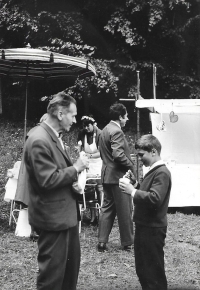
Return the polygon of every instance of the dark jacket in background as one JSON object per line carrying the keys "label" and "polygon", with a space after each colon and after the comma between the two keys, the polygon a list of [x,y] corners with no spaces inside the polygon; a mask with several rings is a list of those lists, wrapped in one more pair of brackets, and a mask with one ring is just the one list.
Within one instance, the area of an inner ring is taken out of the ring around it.
{"label": "dark jacket in background", "polygon": [[102,183],[109,184],[119,184],[119,178],[122,178],[125,173],[130,169],[135,173],[133,162],[131,159],[129,147],[126,139],[122,130],[118,125],[111,121],[102,131],[100,136],[99,143],[99,148],[102,160],[103,160],[102,173]]}

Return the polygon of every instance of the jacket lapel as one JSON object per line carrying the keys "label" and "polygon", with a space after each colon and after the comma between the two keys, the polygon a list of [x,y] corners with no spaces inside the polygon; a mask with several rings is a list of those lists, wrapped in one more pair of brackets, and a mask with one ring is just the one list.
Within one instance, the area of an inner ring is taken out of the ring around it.
{"label": "jacket lapel", "polygon": [[[67,150],[62,148],[62,146],[58,138],[49,126],[43,122],[39,125],[44,128],[48,133],[50,136],[53,142],[57,143],[56,144],[57,149],[60,151],[66,160],[70,165],[73,165],[72,162],[71,158],[70,158],[68,153]],[[65,148],[65,144],[64,147]]]}

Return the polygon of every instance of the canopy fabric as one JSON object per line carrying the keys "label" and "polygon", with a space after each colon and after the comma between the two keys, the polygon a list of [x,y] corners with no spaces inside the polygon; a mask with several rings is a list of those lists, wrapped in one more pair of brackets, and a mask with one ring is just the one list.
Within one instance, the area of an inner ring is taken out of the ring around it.
{"label": "canopy fabric", "polygon": [[178,113],[200,113],[200,99],[166,99],[144,99],[140,100],[140,99],[136,101],[136,107],[139,108],[154,108],[155,111],[159,113],[169,113],[173,111],[173,112]]}
{"label": "canopy fabric", "polygon": [[87,60],[82,58],[74,57],[56,53],[50,51],[46,51],[38,49],[26,48],[15,48],[11,49],[0,49],[0,76],[5,76],[21,78],[25,78],[25,77],[37,79],[50,79],[71,77],[78,78],[84,78],[88,76],[92,76],[96,75],[95,67]]}

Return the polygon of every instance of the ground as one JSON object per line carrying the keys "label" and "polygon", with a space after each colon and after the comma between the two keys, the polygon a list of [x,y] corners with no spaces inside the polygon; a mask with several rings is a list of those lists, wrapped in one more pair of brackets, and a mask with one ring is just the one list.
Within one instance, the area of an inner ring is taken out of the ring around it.
{"label": "ground", "polygon": [[[104,253],[99,253],[96,248],[97,242],[98,228],[82,223],[82,227],[80,235],[81,247],[81,264],[77,290],[98,290],[102,289],[109,290],[117,289],[122,290],[141,290],[135,271],[134,256],[133,251],[127,252],[121,250],[119,236],[118,225],[116,220],[108,243],[109,251]],[[169,223],[165,249],[165,261],[166,273],[170,290],[191,290],[200,289],[200,216],[192,214],[189,215],[177,212],[172,214],[168,214]],[[0,272],[1,290],[31,290],[36,289],[37,263],[37,244],[28,238],[15,236],[14,231],[15,227],[9,229],[8,222],[8,216],[1,212],[0,217],[1,224],[0,229],[1,242],[0,247]]]}

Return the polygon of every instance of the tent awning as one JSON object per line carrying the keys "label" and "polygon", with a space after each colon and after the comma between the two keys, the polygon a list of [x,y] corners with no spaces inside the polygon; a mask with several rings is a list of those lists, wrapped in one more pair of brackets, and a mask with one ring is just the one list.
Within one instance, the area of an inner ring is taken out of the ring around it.
{"label": "tent awning", "polygon": [[171,113],[169,112],[173,111],[176,113],[200,113],[200,99],[152,99],[144,99],[140,100],[136,100],[136,107],[139,108],[154,108],[156,112],[161,113]]}
{"label": "tent awning", "polygon": [[23,78],[27,77],[37,79],[58,79],[70,77],[77,78],[83,78],[96,75],[95,67],[86,59],[75,57],[65,55],[49,51],[45,51],[40,49],[24,48],[16,48],[11,49],[0,49],[0,76],[5,76]]}

